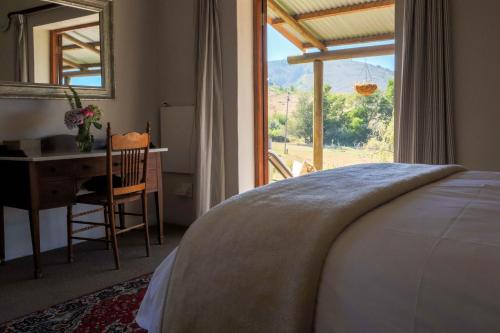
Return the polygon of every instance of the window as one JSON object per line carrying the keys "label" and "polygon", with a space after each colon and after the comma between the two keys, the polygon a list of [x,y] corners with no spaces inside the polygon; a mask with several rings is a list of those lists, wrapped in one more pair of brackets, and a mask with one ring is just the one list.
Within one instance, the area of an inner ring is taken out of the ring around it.
{"label": "window", "polygon": [[257,36],[256,63],[262,67],[260,80],[256,77],[257,86],[256,113],[256,184],[261,184],[318,170],[330,169],[353,164],[375,162],[392,162],[394,151],[394,80],[395,23],[394,18],[395,0],[370,0],[348,1],[342,6],[334,0],[297,2],[293,0],[262,0],[262,15],[267,18],[267,25],[262,26],[262,16],[256,15]]}
{"label": "window", "polygon": [[100,27],[99,22],[91,23],[54,30],[50,31],[51,55],[51,84],[97,87],[102,87],[102,74],[100,42]]}

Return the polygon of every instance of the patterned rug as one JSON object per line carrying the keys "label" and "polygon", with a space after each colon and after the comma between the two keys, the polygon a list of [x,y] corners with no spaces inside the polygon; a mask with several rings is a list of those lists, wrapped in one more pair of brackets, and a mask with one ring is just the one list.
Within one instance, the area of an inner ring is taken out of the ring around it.
{"label": "patterned rug", "polygon": [[69,332],[87,333],[116,332],[146,332],[135,323],[135,317],[150,281],[151,275],[146,275],[99,291],[31,314],[5,323],[0,324],[0,333],[7,333],[30,332],[34,333]]}

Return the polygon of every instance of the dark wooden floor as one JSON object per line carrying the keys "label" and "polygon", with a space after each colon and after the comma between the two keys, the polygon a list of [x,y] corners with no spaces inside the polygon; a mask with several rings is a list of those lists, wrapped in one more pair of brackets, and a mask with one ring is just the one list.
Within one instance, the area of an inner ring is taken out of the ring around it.
{"label": "dark wooden floor", "polygon": [[156,241],[156,237],[152,237],[151,256],[146,258],[142,232],[133,232],[125,234],[119,237],[120,252],[122,267],[119,271],[115,270],[112,252],[104,249],[104,245],[100,243],[88,242],[75,246],[75,262],[67,265],[65,248],[44,253],[42,257],[44,278],[38,280],[32,279],[32,258],[28,257],[17,259],[0,266],[0,323],[22,316],[97,290],[152,272],[161,262],[178,244],[186,229],[173,226],[167,226],[164,246],[159,246]]}

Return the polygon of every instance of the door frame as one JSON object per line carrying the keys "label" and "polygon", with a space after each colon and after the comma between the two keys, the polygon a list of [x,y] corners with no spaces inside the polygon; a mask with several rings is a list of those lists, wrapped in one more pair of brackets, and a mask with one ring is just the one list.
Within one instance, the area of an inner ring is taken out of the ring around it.
{"label": "door frame", "polygon": [[255,178],[255,186],[258,187],[267,184],[269,180],[268,147],[268,87],[267,44],[267,0],[254,0],[254,110],[254,134]]}

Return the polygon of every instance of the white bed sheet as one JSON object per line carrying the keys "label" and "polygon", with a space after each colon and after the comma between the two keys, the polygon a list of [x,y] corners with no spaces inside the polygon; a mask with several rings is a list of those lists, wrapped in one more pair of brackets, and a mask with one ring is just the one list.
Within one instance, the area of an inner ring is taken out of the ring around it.
{"label": "white bed sheet", "polygon": [[363,216],[345,230],[335,242],[325,262],[316,311],[316,332],[375,333],[410,332],[451,332],[455,333],[478,332],[500,332],[500,235],[500,173],[470,171],[457,174],[404,195]]}
{"label": "white bed sheet", "polygon": [[161,330],[161,324],[164,306],[167,298],[168,286],[172,269],[174,264],[177,251],[177,248],[173,250],[155,271],[152,277],[147,291],[142,302],[136,318],[137,322],[141,328],[145,329],[150,333],[159,333]]}

